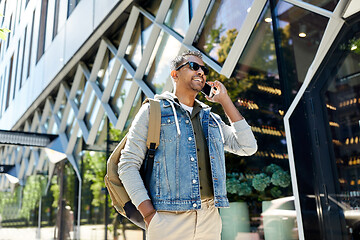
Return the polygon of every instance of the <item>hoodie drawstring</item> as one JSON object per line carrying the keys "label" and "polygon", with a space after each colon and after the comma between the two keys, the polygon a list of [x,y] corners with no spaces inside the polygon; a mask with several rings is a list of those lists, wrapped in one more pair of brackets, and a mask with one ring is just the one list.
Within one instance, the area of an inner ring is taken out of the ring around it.
{"label": "hoodie drawstring", "polygon": [[212,116],[214,115],[210,112],[210,116],[214,119],[219,128],[223,143],[225,143],[224,138],[224,137],[221,125],[219,123],[215,117],[216,116]]}
{"label": "hoodie drawstring", "polygon": [[176,127],[177,129],[178,135],[179,135],[181,134],[179,125],[177,115],[173,102],[167,99],[166,99],[170,104],[172,108],[174,114]]}

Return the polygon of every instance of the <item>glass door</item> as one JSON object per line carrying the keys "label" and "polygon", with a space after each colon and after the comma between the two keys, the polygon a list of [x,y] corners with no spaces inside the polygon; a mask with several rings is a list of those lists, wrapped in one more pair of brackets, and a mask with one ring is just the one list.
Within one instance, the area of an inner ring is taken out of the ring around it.
{"label": "glass door", "polygon": [[329,79],[329,84],[324,87],[324,102],[330,130],[331,146],[334,155],[334,159],[337,172],[337,186],[336,197],[328,196],[329,200],[332,201],[339,206],[344,216],[346,231],[349,239],[360,239],[360,143],[360,33],[355,33],[352,37],[347,39],[339,46],[339,50],[344,53]]}
{"label": "glass door", "polygon": [[360,24],[356,23],[344,34],[342,40],[337,42],[333,52],[328,56],[328,60],[322,71],[309,87],[307,92],[304,96],[304,100],[307,104],[306,113],[310,116],[308,122],[313,142],[312,151],[313,160],[317,166],[315,171],[317,182],[318,193],[314,195],[318,205],[317,212],[323,239],[360,239],[360,29]]}

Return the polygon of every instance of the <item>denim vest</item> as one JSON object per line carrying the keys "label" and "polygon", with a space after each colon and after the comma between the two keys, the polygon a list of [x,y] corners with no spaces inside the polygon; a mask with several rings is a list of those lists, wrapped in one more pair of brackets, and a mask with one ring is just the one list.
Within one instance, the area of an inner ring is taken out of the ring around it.
{"label": "denim vest", "polygon": [[[155,154],[153,170],[149,185],[149,195],[156,210],[179,211],[193,210],[201,208],[201,203],[199,177],[197,158],[197,151],[194,133],[189,114],[175,102],[170,102],[166,100],[161,100],[161,121],[160,144]],[[204,134],[208,145],[212,177],[215,207],[228,207],[229,203],[226,194],[226,183],[225,160],[223,139],[219,124],[221,120],[220,117],[210,112],[210,108],[203,108],[199,113]],[[175,110],[176,116],[174,114]]]}

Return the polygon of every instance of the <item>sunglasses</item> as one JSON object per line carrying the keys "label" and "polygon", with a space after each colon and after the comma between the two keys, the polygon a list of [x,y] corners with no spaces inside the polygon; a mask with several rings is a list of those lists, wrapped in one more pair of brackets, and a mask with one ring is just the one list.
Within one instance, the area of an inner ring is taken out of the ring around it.
{"label": "sunglasses", "polygon": [[177,71],[183,67],[188,64],[190,69],[194,71],[200,70],[198,69],[201,68],[206,76],[207,75],[209,74],[209,69],[205,66],[197,64],[199,63],[193,62],[186,62],[184,63],[178,67],[176,68],[176,72]]}

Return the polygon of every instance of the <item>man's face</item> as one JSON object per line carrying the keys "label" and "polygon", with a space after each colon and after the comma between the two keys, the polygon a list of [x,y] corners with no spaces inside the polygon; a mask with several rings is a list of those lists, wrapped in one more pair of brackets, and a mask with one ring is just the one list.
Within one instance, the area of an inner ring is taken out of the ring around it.
{"label": "man's face", "polygon": [[[187,64],[181,68],[177,71],[177,79],[175,79],[177,89],[183,88],[189,90],[193,91],[200,92],[203,87],[204,87],[206,80],[206,76],[201,68],[201,67],[196,71],[191,69],[189,65],[190,64]],[[194,62],[202,66],[204,66],[204,65],[203,61],[199,58],[195,56],[189,55],[190,56],[186,56],[186,60],[181,64],[183,64],[187,62]]]}

